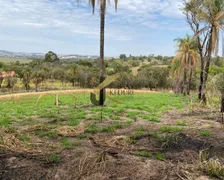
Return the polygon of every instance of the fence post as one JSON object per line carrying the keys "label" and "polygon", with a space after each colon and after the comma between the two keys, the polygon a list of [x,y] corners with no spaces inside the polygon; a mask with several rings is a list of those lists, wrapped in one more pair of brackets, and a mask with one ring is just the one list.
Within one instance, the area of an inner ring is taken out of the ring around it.
{"label": "fence post", "polygon": [[224,111],[224,89],[223,87],[222,92],[221,102],[221,106],[222,120],[222,125],[224,122],[224,115],[223,117]]}

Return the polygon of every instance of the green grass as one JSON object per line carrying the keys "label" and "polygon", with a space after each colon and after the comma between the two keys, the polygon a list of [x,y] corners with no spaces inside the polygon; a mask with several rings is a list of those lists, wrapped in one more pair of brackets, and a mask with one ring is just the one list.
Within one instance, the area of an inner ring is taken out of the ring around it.
{"label": "green grass", "polygon": [[207,130],[201,130],[200,133],[201,136],[206,136],[207,137],[212,136],[212,132],[211,132]]}
{"label": "green grass", "polygon": [[160,131],[170,133],[182,132],[183,130],[184,129],[180,127],[170,126],[162,126],[160,129]]}
{"label": "green grass", "polygon": [[155,159],[161,160],[165,160],[165,155],[162,153],[156,153],[155,157],[157,158]]}
{"label": "green grass", "polygon": [[[55,95],[50,95],[42,96],[37,105],[36,102],[39,96],[29,96],[14,100],[8,100],[0,101],[0,128],[5,127],[8,131],[13,130],[16,132],[23,128],[30,130],[29,134],[32,135],[32,141],[29,141],[28,134],[23,134],[21,138],[22,141],[32,143],[35,139],[34,135],[44,141],[44,147],[48,148],[48,143],[52,144],[51,151],[52,152],[52,147],[57,147],[60,145],[65,149],[69,149],[80,144],[79,140],[82,141],[95,134],[100,133],[114,133],[114,132],[124,128],[131,128],[136,126],[135,120],[144,119],[145,127],[153,122],[160,122],[160,118],[163,113],[174,108],[176,109],[180,109],[189,102],[184,97],[166,93],[136,94],[132,96],[132,99],[126,96],[112,97],[115,99],[119,100],[120,103],[110,101],[106,101],[104,108],[90,106],[90,95],[86,93],[74,93],[71,95],[59,95],[60,102],[61,102],[59,106],[55,106]],[[74,130],[79,123],[83,122],[86,128],[84,132],[73,139],[65,138],[61,138],[61,134],[59,131],[60,127],[65,126],[74,126]],[[146,128],[136,128],[130,134],[127,141],[132,144],[136,143],[138,137],[147,133]],[[181,127],[161,127],[160,132],[178,132],[182,131]],[[53,154],[51,158],[47,157],[49,162],[59,162],[60,156],[57,154]],[[102,122],[101,119],[101,109],[102,111]],[[74,96],[78,99],[74,100]],[[56,148],[53,151],[54,152],[58,149]]]}
{"label": "green grass", "polygon": [[145,151],[137,151],[136,154],[137,156],[148,157],[152,157],[153,156],[151,152]]}
{"label": "green grass", "polygon": [[21,63],[28,63],[32,61],[31,59],[27,59],[17,58],[19,59],[15,58],[6,58],[0,57],[0,62],[2,62],[8,64],[12,62],[16,62],[19,61]]}
{"label": "green grass", "polygon": [[186,122],[184,121],[178,120],[180,121],[176,121],[176,125],[179,126],[186,126]]}
{"label": "green grass", "polygon": [[59,164],[61,162],[61,158],[59,154],[55,153],[52,154],[45,157],[45,160],[49,163]]}

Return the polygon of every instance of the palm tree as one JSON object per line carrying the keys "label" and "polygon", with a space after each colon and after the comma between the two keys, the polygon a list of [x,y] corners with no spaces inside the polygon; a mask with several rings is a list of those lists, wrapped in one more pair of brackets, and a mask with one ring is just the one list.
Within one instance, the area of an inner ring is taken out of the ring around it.
{"label": "palm tree", "polygon": [[202,99],[205,104],[206,102],[206,98],[205,94],[206,84],[208,77],[210,65],[212,58],[212,56],[213,52],[215,56],[217,56],[219,48],[219,41],[220,31],[224,31],[224,1],[222,0],[204,0],[198,12],[199,19],[204,23],[206,24],[205,27],[200,30],[198,34],[207,31],[209,32],[209,38],[207,42],[207,57],[208,57],[205,63],[202,90]]}
{"label": "palm tree", "polygon": [[[193,72],[194,68],[196,67],[197,61],[199,57],[197,51],[197,44],[195,40],[193,39],[188,35],[186,35],[186,37],[182,39],[183,38],[179,38],[175,39],[178,45],[178,50],[177,54],[174,58],[173,60],[174,70],[174,78],[178,79],[177,80],[177,86],[181,86],[181,88],[180,92],[184,94],[190,94],[191,84]],[[183,70],[183,80],[181,83],[180,79],[180,74],[182,71],[180,70]],[[189,72],[188,80],[188,84],[187,81],[187,72]]]}
{"label": "palm tree", "polygon": [[[93,0],[89,0],[89,3],[92,7],[92,11],[94,15],[96,5],[97,1],[100,6],[100,82],[103,82],[105,78],[104,75],[104,42],[105,24],[105,19],[106,9],[106,5],[107,1],[109,4],[110,0],[97,0],[99,1]],[[100,92],[100,96],[99,105],[103,105],[104,103],[104,89],[101,89]],[[115,5],[115,9],[117,10],[118,0],[114,0]],[[78,1],[80,0],[76,0]]]}

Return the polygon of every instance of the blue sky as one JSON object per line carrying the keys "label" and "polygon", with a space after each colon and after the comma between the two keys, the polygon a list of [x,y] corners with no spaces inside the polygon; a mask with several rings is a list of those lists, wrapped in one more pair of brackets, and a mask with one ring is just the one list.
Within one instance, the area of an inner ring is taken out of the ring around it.
{"label": "blue sky", "polygon": [[[1,7],[0,16],[0,49],[19,52],[39,52],[46,53],[49,49],[59,54],[74,54],[99,55],[99,12],[97,7],[95,15],[92,15],[91,8],[88,4],[88,0],[81,0],[79,5],[76,4],[76,0],[0,0]],[[118,11],[115,13],[113,1],[111,0],[111,4],[107,6],[106,23],[105,56],[118,56],[122,53],[136,55],[150,55],[148,54],[174,55],[176,50],[174,39],[178,37],[184,37],[186,33],[191,33],[191,32],[180,10],[182,4],[182,0],[119,0]]]}

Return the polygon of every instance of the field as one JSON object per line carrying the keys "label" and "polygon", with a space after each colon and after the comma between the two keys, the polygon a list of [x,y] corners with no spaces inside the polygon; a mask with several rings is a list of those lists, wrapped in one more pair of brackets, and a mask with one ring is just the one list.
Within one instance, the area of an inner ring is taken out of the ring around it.
{"label": "field", "polygon": [[220,114],[204,107],[196,107],[194,102],[185,97],[167,93],[150,93],[115,96],[109,96],[104,107],[96,107],[90,104],[89,93],[73,93],[69,95],[59,95],[57,102],[55,95],[37,96],[31,96],[0,101],[0,179],[36,179],[87,179],[91,180],[98,179],[130,180],[128,179],[155,180],[170,179],[174,180],[185,179],[224,179],[224,170],[222,164],[224,160],[224,135],[223,126],[217,120]]}
{"label": "field", "polygon": [[19,61],[21,63],[28,63],[32,61],[31,59],[27,59],[17,58],[19,59],[15,58],[4,58],[0,57],[0,62],[6,63],[7,64],[12,62],[16,62]]}

